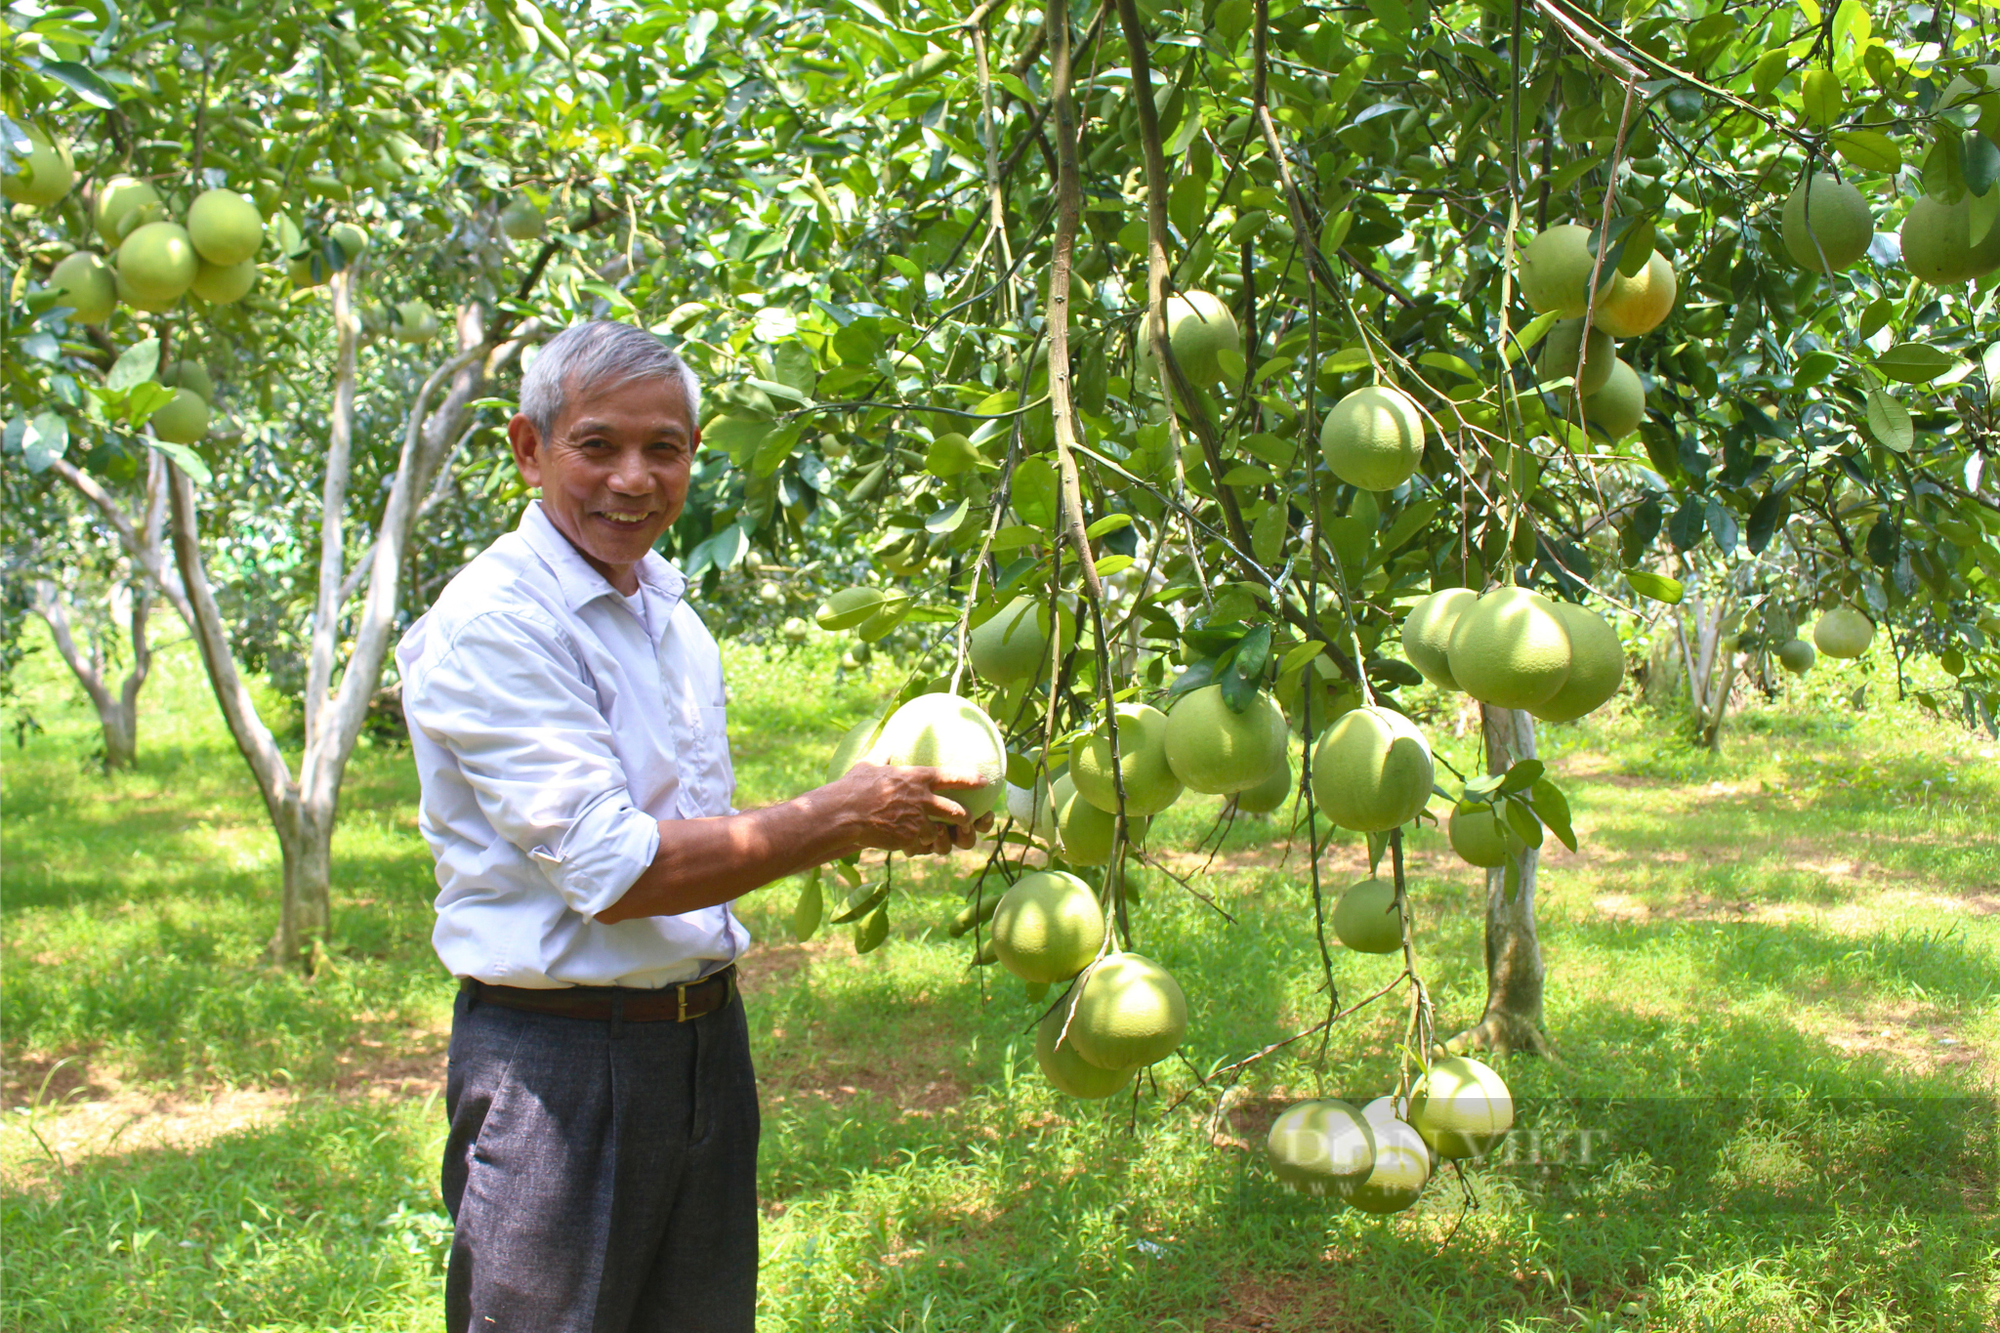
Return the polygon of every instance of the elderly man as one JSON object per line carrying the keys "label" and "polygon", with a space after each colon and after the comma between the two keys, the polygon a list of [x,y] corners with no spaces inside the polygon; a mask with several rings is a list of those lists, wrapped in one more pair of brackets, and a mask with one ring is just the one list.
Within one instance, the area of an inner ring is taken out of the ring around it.
{"label": "elderly man", "polygon": [[681,359],[639,328],[597,321],[568,329],[544,346],[527,371],[508,434],[520,475],[540,492],[516,528],[470,562],[402,640],[397,654],[421,791],[421,827],[437,861],[435,949],[461,983],[450,1045],[442,1193],[455,1224],[447,1281],[447,1327],[539,1333],[753,1329],[757,1257],[755,1175],[759,1112],[734,964],[750,941],[729,905],[740,894],[864,847],[933,854],[969,844],[977,831],[943,791],[978,785],[978,775],[864,765],[832,784],[763,810],[734,812],[719,649],[686,598],[686,579],[651,548],[682,512],[697,444],[698,384]]}

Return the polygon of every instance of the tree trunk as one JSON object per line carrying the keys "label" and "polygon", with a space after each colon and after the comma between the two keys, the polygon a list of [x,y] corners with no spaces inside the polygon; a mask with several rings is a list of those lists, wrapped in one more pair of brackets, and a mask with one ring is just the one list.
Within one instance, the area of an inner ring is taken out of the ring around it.
{"label": "tree trunk", "polygon": [[317,950],[330,931],[331,841],[334,825],[330,812],[316,813],[294,806],[289,818],[274,821],[279,837],[283,862],[281,907],[278,927],[267,948],[268,960],[280,965],[298,965],[311,973]]}
{"label": "tree trunk", "polygon": [[[1528,847],[1514,866],[1488,869],[1485,945],[1488,986],[1486,1008],[1480,1021],[1445,1043],[1451,1051],[1488,1050],[1503,1054],[1521,1052],[1548,1055],[1553,1053],[1542,1030],[1545,974],[1533,912],[1539,851]],[[1533,717],[1526,712],[1481,705],[1488,772],[1501,774],[1516,761],[1536,757]]]}
{"label": "tree trunk", "polygon": [[150,648],[146,627],[151,597],[144,587],[112,587],[112,619],[116,621],[119,601],[129,600],[131,665],[115,695],[106,680],[109,663],[100,643],[94,640],[87,658],[76,642],[60,587],[48,580],[38,580],[33,588],[31,607],[46,621],[59,654],[92,702],[99,719],[103,743],[103,766],[106,772],[130,768],[136,763],[137,700],[150,668]]}

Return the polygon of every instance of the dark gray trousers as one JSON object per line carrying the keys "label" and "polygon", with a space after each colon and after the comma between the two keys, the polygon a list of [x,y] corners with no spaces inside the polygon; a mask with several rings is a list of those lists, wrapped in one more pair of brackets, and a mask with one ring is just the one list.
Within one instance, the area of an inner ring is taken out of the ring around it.
{"label": "dark gray trousers", "polygon": [[753,1333],[757,1266],[756,1158],[760,1120],[741,1000],[689,1022],[618,1023],[541,1015],[472,1002],[463,990],[455,1006],[446,1098],[450,1126],[442,1172],[442,1195],[455,1224],[447,1276],[447,1329],[457,1333]]}

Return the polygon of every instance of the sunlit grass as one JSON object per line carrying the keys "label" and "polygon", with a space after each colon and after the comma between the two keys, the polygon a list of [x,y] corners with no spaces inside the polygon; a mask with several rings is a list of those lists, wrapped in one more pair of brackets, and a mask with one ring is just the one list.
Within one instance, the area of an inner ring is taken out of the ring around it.
{"label": "sunlit grass", "polygon": [[[1255,1151],[1277,1100],[1320,1092],[1364,1100],[1394,1085],[1404,1009],[1386,1003],[1341,1026],[1319,1067],[1308,1042],[1259,1066],[1210,1138],[1212,1095],[1160,1113],[1205,1071],[1311,1023],[1325,1006],[1302,844],[1278,867],[1288,816],[1237,822],[1201,883],[1236,924],[1149,872],[1135,919],[1139,947],[1184,980],[1193,1020],[1186,1049],[1137,1103],[1077,1104],[1054,1095],[1034,1068],[1027,1030],[1040,1010],[942,928],[961,898],[953,868],[899,869],[892,942],[857,959],[839,926],[799,945],[786,924],[795,886],[781,884],[741,905],[757,939],[749,1001],[765,1111],[763,1325],[773,1330],[1202,1329],[1219,1317],[1270,1329],[1987,1329],[1997,1317],[1991,1096],[2000,1059],[2000,745],[1926,721],[1877,681],[1868,711],[1846,705],[1860,668],[1840,665],[1809,677],[1793,707],[1753,707],[1732,721],[1721,757],[1695,752],[1639,710],[1545,733],[1542,751],[1570,795],[1584,846],[1546,860],[1538,898],[1556,1065],[1516,1058],[1504,1066],[1540,1146],[1469,1171],[1479,1207],[1448,1177],[1411,1213],[1384,1223],[1279,1191]],[[429,948],[431,878],[406,751],[386,745],[356,755],[336,849],[335,938],[311,982],[266,970],[257,959],[276,913],[277,850],[238,756],[216,724],[197,662],[173,648],[148,692],[140,771],[107,781],[89,769],[93,720],[53,673],[34,678],[28,703],[47,730],[7,754],[1,1021],[9,1067],[0,1223],[9,1275],[1,1324],[26,1330],[399,1329],[436,1326],[444,1225],[434,1189],[440,1110],[369,1073],[391,1057],[435,1070],[451,987]],[[836,684],[822,653],[730,655],[739,805],[775,800],[814,784],[840,732],[894,686],[886,671]],[[35,1095],[89,1099],[109,1085],[141,1089],[199,1123],[199,1100],[228,1087],[275,1090],[270,1116],[211,1139],[62,1158],[36,1139],[64,1114]],[[1409,839],[1420,956],[1446,1032],[1476,1017],[1484,996],[1482,882],[1426,830]],[[1176,866],[1214,826],[1217,801],[1178,806],[1156,825],[1154,847]],[[1334,952],[1333,980],[1351,998],[1394,975],[1395,962]],[[1366,870],[1358,839],[1337,842],[1323,870],[1329,894]],[[1476,746],[1440,713],[1430,726],[1441,755],[1469,772]],[[1579,1130],[1610,1136],[1610,1156],[1576,1161]]]}

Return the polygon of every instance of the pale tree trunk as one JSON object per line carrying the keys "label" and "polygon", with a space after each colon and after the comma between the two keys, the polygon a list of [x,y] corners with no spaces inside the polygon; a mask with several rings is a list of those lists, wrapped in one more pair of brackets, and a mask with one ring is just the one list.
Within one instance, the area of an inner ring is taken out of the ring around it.
{"label": "pale tree trunk", "polygon": [[[526,341],[543,336],[540,325],[532,322],[499,346],[487,341],[478,307],[462,310],[457,321],[459,351],[427,378],[411,407],[396,471],[380,525],[351,569],[346,565],[350,531],[345,509],[352,462],[356,350],[360,328],[354,314],[352,270],[344,270],[329,279],[337,337],[336,376],[322,504],[317,594],[309,632],[304,748],[295,774],[257,711],[237,665],[204,567],[193,483],[180,469],[171,468],[172,545],[190,608],[190,622],[224,717],[263,795],[284,858],[280,918],[267,950],[271,962],[310,969],[331,925],[332,842],[342,781],[389,650],[408,545],[424,497],[457,447],[488,376]],[[451,387],[433,412],[430,401],[448,381]],[[349,604],[358,592],[362,601],[350,621]]]}
{"label": "pale tree trunk", "polygon": [[[1485,943],[1488,995],[1482,1019],[1446,1043],[1451,1051],[1488,1050],[1500,1053],[1521,1052],[1549,1055],[1553,1052],[1542,1029],[1545,974],[1536,927],[1534,907],[1539,852],[1528,847],[1510,867],[1488,868]],[[1526,712],[1481,705],[1487,772],[1504,773],[1515,761],[1536,758],[1534,719]]]}

